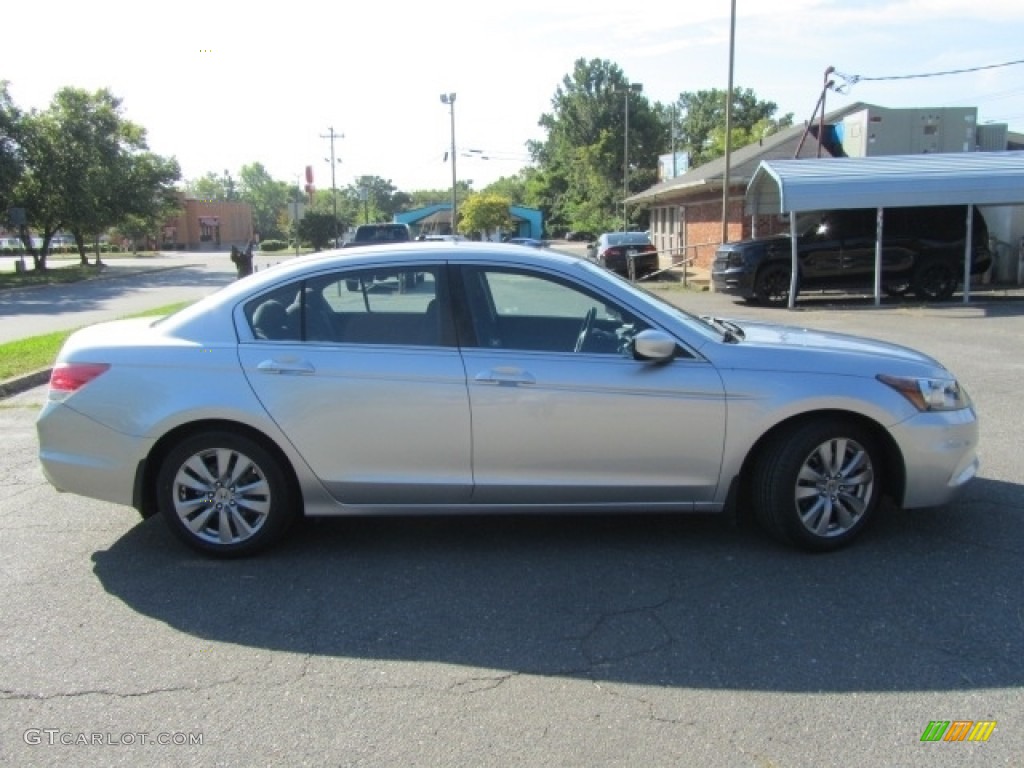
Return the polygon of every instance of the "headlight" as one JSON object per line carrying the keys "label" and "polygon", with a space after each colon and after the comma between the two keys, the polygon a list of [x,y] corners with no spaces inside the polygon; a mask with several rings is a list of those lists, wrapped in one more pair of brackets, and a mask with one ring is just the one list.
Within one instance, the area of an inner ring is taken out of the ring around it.
{"label": "headlight", "polygon": [[903,377],[884,375],[878,375],[876,379],[896,390],[905,397],[920,411],[952,411],[970,407],[971,401],[965,389],[954,379]]}

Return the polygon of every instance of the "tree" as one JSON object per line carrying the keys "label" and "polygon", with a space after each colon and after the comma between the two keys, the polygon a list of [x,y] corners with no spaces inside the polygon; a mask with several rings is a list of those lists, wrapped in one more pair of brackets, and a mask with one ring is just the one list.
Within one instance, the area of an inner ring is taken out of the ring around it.
{"label": "tree", "polygon": [[510,228],[512,223],[509,211],[511,200],[507,197],[498,194],[488,193],[479,193],[470,196],[459,208],[460,218],[458,230],[464,234],[479,233],[487,234],[499,229]]}
{"label": "tree", "polygon": [[168,211],[174,200],[173,184],[181,177],[176,160],[162,158],[146,151],[145,130],[120,116],[120,101],[104,88],[92,93],[77,88],[64,88],[56,94],[47,110],[26,114],[20,124],[25,170],[15,189],[15,197],[25,207],[29,225],[43,236],[41,249],[34,249],[25,231],[22,237],[38,271],[45,269],[49,242],[59,229],[68,229],[75,238],[82,264],[88,264],[85,246],[87,237],[94,237],[133,216],[153,222]]}
{"label": "tree", "polygon": [[[679,123],[681,142],[679,148],[689,153],[691,166],[698,166],[724,155],[724,142],[726,91],[717,89],[681,93],[675,105],[681,116]],[[793,124],[793,114],[789,113],[779,118],[774,117],[778,107],[774,102],[759,100],[751,89],[734,88],[731,121],[733,131],[733,146],[744,146],[751,139],[756,140]]]}
{"label": "tree", "polygon": [[[650,185],[656,174],[657,157],[666,143],[667,128],[658,110],[652,107],[642,92],[633,89],[620,68],[609,61],[578,59],[570,76],[564,77],[552,100],[553,112],[542,115],[539,123],[549,134],[544,142],[531,142],[530,151],[542,177],[543,192],[538,189],[550,226],[554,228],[593,229],[604,230],[614,226],[624,193],[631,193]],[[629,123],[628,140],[629,170],[625,169],[627,109]]]}
{"label": "tree", "polygon": [[241,199],[248,203],[252,207],[254,228],[262,239],[286,239],[287,228],[281,228],[281,219],[288,220],[288,204],[293,200],[294,186],[282,181],[275,181],[262,164],[255,162],[243,167],[239,174],[240,178],[239,193]]}
{"label": "tree", "polygon": [[[25,249],[32,257],[34,270],[46,270],[46,257],[51,239],[63,226],[65,209],[63,197],[61,164],[62,146],[60,127],[51,115],[34,110],[22,117],[19,130],[24,169],[15,186],[12,195],[14,201],[25,210],[26,222],[21,228],[20,235]],[[42,237],[42,248],[35,248],[29,233],[32,228]]]}
{"label": "tree", "polygon": [[319,251],[331,244],[335,236],[335,232],[343,229],[335,219],[332,214],[321,211],[307,211],[299,222],[298,231],[300,239],[304,242],[309,242],[315,251]]}
{"label": "tree", "polygon": [[198,179],[188,181],[185,186],[185,191],[188,196],[194,199],[209,201],[234,201],[242,199],[241,191],[228,170],[224,170],[221,174],[209,172]]}
{"label": "tree", "polygon": [[22,155],[19,136],[21,119],[21,114],[10,98],[7,81],[0,81],[0,212],[4,212],[14,203],[13,194],[15,184],[24,172],[24,159]]}

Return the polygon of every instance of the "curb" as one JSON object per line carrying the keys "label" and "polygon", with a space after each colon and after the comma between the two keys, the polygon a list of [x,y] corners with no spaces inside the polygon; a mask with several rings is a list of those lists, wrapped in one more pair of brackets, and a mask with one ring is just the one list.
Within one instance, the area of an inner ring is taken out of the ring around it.
{"label": "curb", "polygon": [[4,399],[24,392],[28,390],[48,383],[51,374],[52,368],[46,368],[25,375],[5,380],[0,383],[0,399]]}

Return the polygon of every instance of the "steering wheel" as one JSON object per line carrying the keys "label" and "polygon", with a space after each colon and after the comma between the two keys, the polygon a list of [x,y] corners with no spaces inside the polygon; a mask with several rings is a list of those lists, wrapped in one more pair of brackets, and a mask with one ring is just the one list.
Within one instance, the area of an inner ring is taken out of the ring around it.
{"label": "steering wheel", "polygon": [[596,307],[592,307],[587,313],[583,321],[582,326],[576,341],[574,349],[575,354],[581,352],[584,346],[594,321],[596,317],[597,311]]}

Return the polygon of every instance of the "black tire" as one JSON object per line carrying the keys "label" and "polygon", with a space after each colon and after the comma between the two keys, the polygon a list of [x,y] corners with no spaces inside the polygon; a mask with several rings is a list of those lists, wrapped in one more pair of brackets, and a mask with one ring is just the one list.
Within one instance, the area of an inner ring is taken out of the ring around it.
{"label": "black tire", "polygon": [[158,508],[170,528],[184,543],[205,554],[221,557],[238,557],[256,553],[279,540],[296,516],[292,488],[277,458],[257,441],[245,436],[223,431],[208,431],[188,437],[169,451],[159,469],[156,490]]}
{"label": "black tire", "polygon": [[912,284],[910,279],[895,279],[882,284],[883,291],[889,296],[896,297],[901,297],[906,296],[911,290]]}
{"label": "black tire", "polygon": [[848,544],[865,528],[878,505],[882,494],[881,455],[870,432],[856,423],[845,419],[823,418],[819,421],[805,422],[779,431],[763,447],[754,464],[751,481],[751,499],[758,522],[777,538],[808,551],[818,552],[835,550]]}
{"label": "black tire", "polygon": [[921,265],[915,273],[913,289],[916,295],[923,299],[931,301],[945,301],[952,297],[955,291],[958,281],[957,271],[951,263],[943,261],[936,261]]}
{"label": "black tire", "polygon": [[788,305],[789,300],[791,277],[791,270],[790,265],[776,264],[767,264],[759,270],[755,278],[754,293],[759,303],[772,306]]}

